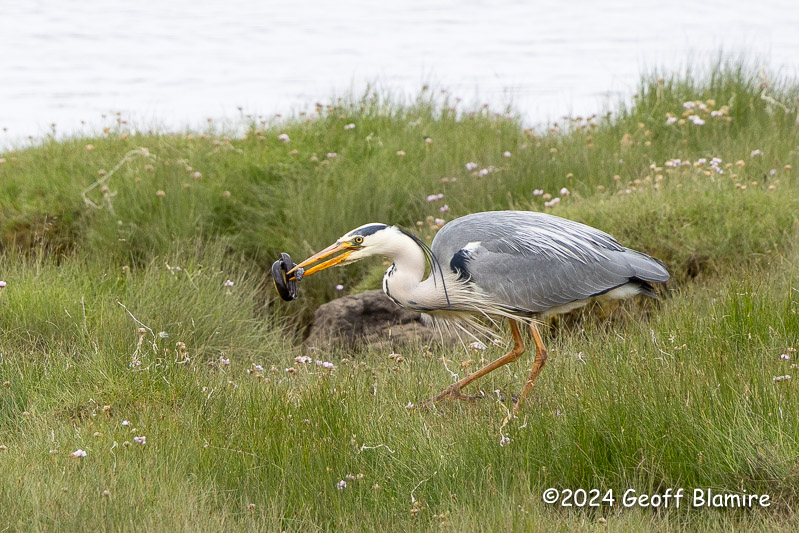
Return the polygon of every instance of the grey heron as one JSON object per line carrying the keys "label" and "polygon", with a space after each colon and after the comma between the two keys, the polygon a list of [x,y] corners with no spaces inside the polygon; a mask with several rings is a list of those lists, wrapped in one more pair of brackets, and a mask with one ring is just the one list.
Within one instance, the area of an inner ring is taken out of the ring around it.
{"label": "grey heron", "polygon": [[663,263],[643,253],[624,247],[608,234],[585,224],[544,213],[519,211],[495,211],[471,214],[453,220],[440,228],[429,248],[420,238],[398,227],[379,223],[370,223],[349,231],[333,244],[295,266],[287,275],[308,276],[332,266],[348,264],[373,255],[386,256],[394,261],[383,277],[383,291],[398,305],[445,321],[460,320],[473,321],[474,316],[508,319],[513,342],[511,350],[491,363],[457,381],[432,398],[433,402],[449,397],[467,399],[460,390],[482,376],[519,358],[526,348],[518,324],[528,324],[536,349],[532,370],[513,409],[518,410],[545,364],[547,351],[536,325],[536,320],[578,308],[597,298],[622,299],[641,294],[656,298],[652,283],[666,282],[670,276]]}

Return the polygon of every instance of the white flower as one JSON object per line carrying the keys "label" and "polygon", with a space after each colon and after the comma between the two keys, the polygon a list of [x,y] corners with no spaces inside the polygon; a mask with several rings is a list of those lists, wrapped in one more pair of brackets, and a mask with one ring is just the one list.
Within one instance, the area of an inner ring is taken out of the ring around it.
{"label": "white flower", "polygon": [[225,287],[232,287],[234,286],[234,282],[233,281],[228,279],[228,280],[225,281],[224,284]]}
{"label": "white flower", "polygon": [[510,438],[505,436],[506,437],[502,437],[499,444],[503,447],[509,444],[510,442]]}
{"label": "white flower", "polygon": [[532,196],[541,196],[544,194],[544,190],[540,189],[535,189],[532,194],[534,195]]}
{"label": "white flower", "polygon": [[335,287],[336,290],[338,291],[342,291],[344,288],[345,287],[341,284],[337,284]]}
{"label": "white flower", "polygon": [[311,362],[312,358],[308,356],[297,356],[299,357],[295,357],[294,361],[297,363],[302,364],[307,364]]}
{"label": "white flower", "polygon": [[263,365],[255,365],[254,368],[257,371],[262,372],[264,370],[262,366]]}
{"label": "white flower", "polygon": [[777,172],[776,169],[772,169],[769,171],[769,175],[772,176],[776,175]]}
{"label": "white flower", "polygon": [[780,359],[785,360],[790,360],[790,355],[786,354],[781,354],[780,357]]}
{"label": "white flower", "polygon": [[146,436],[142,436],[134,436],[133,438],[134,442],[135,442],[141,445],[145,445],[146,443]]}
{"label": "white flower", "polygon": [[702,119],[697,115],[691,115],[688,117],[690,121],[691,120],[694,125],[700,126],[705,124],[705,121]]}
{"label": "white flower", "polygon": [[334,364],[330,362],[322,362],[321,366],[326,369],[330,370],[334,368]]}
{"label": "white flower", "polygon": [[691,109],[695,107],[696,106],[695,102],[689,101],[683,103],[683,107],[686,109]]}
{"label": "white flower", "polygon": [[87,456],[87,452],[82,449],[78,449],[73,452],[69,455],[73,458],[80,458],[85,457]]}
{"label": "white flower", "polygon": [[127,420],[123,420],[121,423],[122,426],[130,426],[131,424],[131,422]]}
{"label": "white flower", "polygon": [[336,485],[336,487],[338,490],[342,490],[346,488],[347,486],[347,484],[345,480],[340,480]]}
{"label": "white flower", "polygon": [[230,362],[230,359],[228,358],[220,358],[219,363],[223,366],[229,366]]}
{"label": "white flower", "polygon": [[406,155],[404,151],[400,150],[396,152],[396,155],[399,157],[404,157]]}
{"label": "white flower", "polygon": [[327,153],[326,157],[329,159],[333,159],[337,157],[337,153],[333,152],[329,152],[331,153]]}
{"label": "white flower", "polygon": [[465,165],[466,170],[469,171],[475,170],[478,166],[478,164],[473,162],[470,162]]}
{"label": "white flower", "polygon": [[564,196],[569,195],[570,193],[568,189],[564,187],[560,190],[560,194]]}
{"label": "white flower", "polygon": [[0,289],[6,287],[7,285],[8,284],[4,281],[0,280]]}
{"label": "white flower", "polygon": [[696,161],[697,166],[698,165],[702,165],[707,163],[707,159],[705,158],[701,158]]}
{"label": "white flower", "polygon": [[445,220],[440,218],[436,218],[434,221],[435,225],[439,227],[441,227],[445,224]]}
{"label": "white flower", "polygon": [[503,154],[504,157],[506,158],[510,158],[512,156],[511,152],[507,151],[506,150]]}
{"label": "white flower", "polygon": [[757,148],[750,153],[750,157],[754,157],[757,156],[762,155],[763,152]]}
{"label": "white flower", "polygon": [[407,402],[409,403],[405,406],[406,408],[407,409],[412,409],[414,408],[414,404],[411,402]]}
{"label": "white flower", "polygon": [[441,207],[440,208],[440,212],[448,212],[449,210],[448,204],[447,206],[446,204]]}
{"label": "white flower", "polygon": [[719,117],[723,116],[723,112],[719,110],[714,110],[710,112],[710,116],[713,117]]}
{"label": "white flower", "polygon": [[792,379],[790,375],[784,375],[782,376],[777,376],[773,378],[774,383],[775,382],[779,382],[788,380]]}
{"label": "white flower", "polygon": [[679,120],[675,117],[668,117],[666,121],[666,125],[671,125],[677,122]]}
{"label": "white flower", "polygon": [[344,126],[344,130],[350,130],[355,128],[355,124],[354,123],[350,123]]}
{"label": "white flower", "polygon": [[479,176],[485,176],[489,174],[489,169],[485,168],[483,169],[481,169],[478,173]]}
{"label": "white flower", "polygon": [[442,192],[437,194],[432,194],[427,196],[426,198],[427,202],[433,202],[438,200],[443,199],[444,196]]}
{"label": "white flower", "polygon": [[469,348],[473,350],[480,351],[485,351],[487,348],[485,344],[479,341],[473,341],[473,342],[469,344]]}
{"label": "white flower", "polygon": [[277,139],[280,141],[287,143],[290,141],[289,137],[287,134],[283,133],[279,135],[278,135]]}

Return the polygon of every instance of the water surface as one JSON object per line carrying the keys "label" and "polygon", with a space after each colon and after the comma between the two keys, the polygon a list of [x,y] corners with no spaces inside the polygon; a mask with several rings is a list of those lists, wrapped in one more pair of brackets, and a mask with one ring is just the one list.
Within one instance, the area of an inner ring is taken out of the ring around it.
{"label": "water surface", "polygon": [[687,2],[650,2],[638,0],[572,1],[464,0],[381,2],[356,0],[285,2],[229,0],[223,3],[180,0],[119,3],[96,0],[0,2],[0,129],[0,146],[49,132],[53,122],[58,132],[74,132],[103,123],[102,114],[121,112],[142,127],[157,124],[167,128],[200,127],[207,118],[236,118],[239,105],[253,115],[304,109],[372,81],[401,94],[415,94],[424,83],[446,88],[470,102],[488,102],[497,107],[511,101],[530,124],[569,114],[588,114],[632,92],[642,72],[658,67],[676,70],[687,64],[706,64],[722,50],[731,55],[742,53],[766,67],[792,75],[799,71],[799,7],[790,0]]}

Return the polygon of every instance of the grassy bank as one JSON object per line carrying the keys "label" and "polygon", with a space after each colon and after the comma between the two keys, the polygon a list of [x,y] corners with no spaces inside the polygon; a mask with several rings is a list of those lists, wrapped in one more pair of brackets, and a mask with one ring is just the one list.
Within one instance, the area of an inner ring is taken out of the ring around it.
{"label": "grassy bank", "polygon": [[[505,111],[466,110],[450,95],[425,90],[411,103],[369,93],[285,121],[250,118],[246,136],[232,138],[217,130],[176,134],[136,134],[121,123],[98,137],[52,142],[0,155],[0,280],[0,392],[0,530],[323,530],[336,529],[551,530],[795,529],[799,523],[799,436],[797,379],[773,380],[795,373],[799,298],[796,286],[799,149],[795,81],[768,81],[736,66],[718,68],[706,76],[644,80],[634,101],[609,115],[568,119],[530,131]],[[462,372],[503,353],[500,345],[478,354],[432,346],[395,346],[405,361],[397,363],[388,350],[312,353],[298,345],[313,308],[341,294],[375,286],[384,267],[379,259],[304,280],[299,301],[279,303],[265,271],[280,251],[302,259],[357,225],[374,221],[401,224],[430,239],[441,222],[481,209],[539,209],[589,223],[665,261],[673,275],[660,306],[629,304],[606,319],[595,313],[547,333],[551,358],[520,418],[502,427],[507,405],[497,400],[521,389],[530,359],[500,370],[478,384],[489,396],[473,405],[453,403],[428,411],[407,408],[451,382],[440,359]],[[771,507],[760,509],[625,508],[620,498],[628,488],[649,495],[679,488],[770,494]],[[543,504],[546,488],[614,490],[616,505],[582,509]],[[302,355],[334,363],[333,370],[295,362]]]}

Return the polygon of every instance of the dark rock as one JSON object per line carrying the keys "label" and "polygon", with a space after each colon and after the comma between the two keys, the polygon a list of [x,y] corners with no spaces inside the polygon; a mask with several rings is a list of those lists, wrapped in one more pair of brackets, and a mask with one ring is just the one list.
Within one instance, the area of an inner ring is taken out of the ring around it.
{"label": "dark rock", "polygon": [[421,321],[421,314],[404,309],[393,302],[380,290],[373,290],[336,299],[319,307],[315,312],[310,334],[305,343],[311,346],[328,348],[334,346],[349,348],[366,345],[391,347],[396,344],[408,342],[426,342],[439,336],[435,330],[424,325]]}

